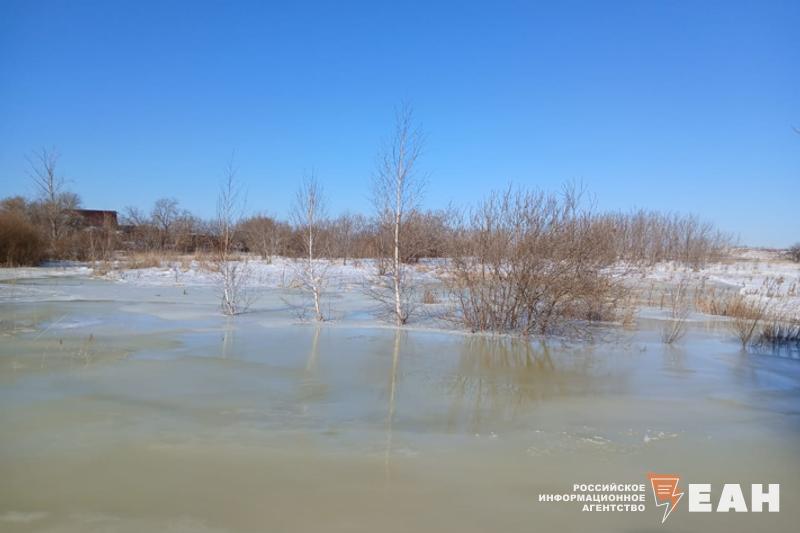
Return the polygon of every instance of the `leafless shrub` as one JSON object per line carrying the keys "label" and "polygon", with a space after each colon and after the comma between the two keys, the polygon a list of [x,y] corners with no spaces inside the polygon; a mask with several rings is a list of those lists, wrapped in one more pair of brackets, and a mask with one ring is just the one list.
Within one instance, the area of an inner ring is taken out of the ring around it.
{"label": "leafless shrub", "polygon": [[797,243],[791,246],[790,246],[787,252],[789,259],[795,262],[800,262],[800,243]]}
{"label": "leafless shrub", "polygon": [[514,331],[522,334],[547,333],[569,323],[576,327],[581,323],[603,316],[622,287],[606,268],[614,261],[613,244],[601,226],[596,225],[590,210],[580,207],[581,194],[568,186],[561,196],[509,189],[503,193],[493,194],[473,211],[458,240],[462,247],[452,256],[448,282],[457,302],[459,319],[472,331]]}
{"label": "leafless shrub", "polygon": [[666,344],[670,345],[681,339],[685,335],[687,320],[690,311],[689,282],[687,278],[682,278],[677,285],[671,288],[669,292],[668,303],[670,316],[662,331],[662,341]]}

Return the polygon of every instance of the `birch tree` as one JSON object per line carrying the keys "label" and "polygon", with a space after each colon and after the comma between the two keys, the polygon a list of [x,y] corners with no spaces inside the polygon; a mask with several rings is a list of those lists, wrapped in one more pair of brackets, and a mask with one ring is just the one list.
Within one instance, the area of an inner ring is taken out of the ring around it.
{"label": "birch tree", "polygon": [[409,318],[411,301],[408,294],[410,290],[405,275],[405,267],[402,261],[406,246],[404,230],[407,217],[417,206],[423,191],[425,180],[417,171],[416,165],[423,149],[423,133],[414,123],[413,110],[409,104],[405,103],[396,110],[394,131],[391,137],[379,155],[378,166],[373,176],[373,202],[382,226],[391,228],[392,233],[390,266],[380,280],[384,290],[372,293],[388,308],[398,326],[405,324]]}
{"label": "birch tree", "polygon": [[232,158],[226,167],[223,181],[220,187],[217,204],[217,215],[216,220],[217,238],[215,260],[219,284],[222,313],[231,316],[245,312],[254,301],[254,294],[250,288],[251,274],[246,258],[234,258],[234,245],[235,229],[240,218],[243,200],[237,178],[237,171]]}
{"label": "birch tree", "polygon": [[312,296],[315,316],[316,321],[323,321],[325,317],[322,311],[321,299],[327,280],[327,265],[319,260],[320,252],[320,239],[326,216],[326,205],[323,191],[313,172],[310,176],[304,179],[296,194],[295,203],[292,213],[293,222],[302,236],[303,255],[300,259],[296,273],[296,277],[301,287]]}

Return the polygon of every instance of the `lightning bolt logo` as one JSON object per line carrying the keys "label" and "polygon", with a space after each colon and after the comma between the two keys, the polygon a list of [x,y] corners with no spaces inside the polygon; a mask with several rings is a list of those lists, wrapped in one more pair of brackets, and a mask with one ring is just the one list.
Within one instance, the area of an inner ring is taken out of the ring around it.
{"label": "lightning bolt logo", "polygon": [[674,509],[684,494],[684,492],[678,492],[678,488],[679,476],[670,474],[662,474],[648,473],[648,479],[650,480],[653,491],[656,506],[659,507],[665,506],[665,511],[661,523],[663,524]]}

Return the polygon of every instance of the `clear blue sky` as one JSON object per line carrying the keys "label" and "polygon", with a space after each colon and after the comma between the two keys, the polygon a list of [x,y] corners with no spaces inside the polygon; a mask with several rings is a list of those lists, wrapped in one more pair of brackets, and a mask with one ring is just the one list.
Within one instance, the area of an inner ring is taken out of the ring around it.
{"label": "clear blue sky", "polygon": [[740,235],[745,244],[780,246],[800,239],[800,137],[791,127],[800,127],[800,1],[791,1],[471,2],[161,2],[1,0],[0,5],[0,196],[32,193],[25,174],[25,154],[40,146],[56,146],[62,155],[61,167],[88,208],[120,209],[129,204],[148,209],[158,197],[176,196],[183,206],[204,217],[213,214],[217,187],[228,156],[236,149],[241,178],[248,190],[248,208],[284,216],[303,171],[314,168],[325,186],[332,211],[369,209],[367,186],[380,142],[391,129],[394,106],[403,99],[411,101],[429,139],[422,165],[431,178],[425,205],[470,204],[490,190],[511,182],[550,189],[568,180],[580,180],[596,194],[599,207],[625,210],[636,207],[695,212]]}

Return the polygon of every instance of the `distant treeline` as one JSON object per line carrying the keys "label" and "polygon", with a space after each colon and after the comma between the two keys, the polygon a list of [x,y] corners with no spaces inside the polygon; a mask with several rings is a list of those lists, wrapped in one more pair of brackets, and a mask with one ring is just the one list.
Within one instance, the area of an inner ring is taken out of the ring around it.
{"label": "distant treeline", "polygon": [[[152,252],[168,254],[185,254],[214,251],[218,244],[218,225],[215,220],[204,220],[181,208],[176,198],[159,199],[148,212],[129,207],[115,219],[88,221],[79,213],[80,199],[75,193],[60,191],[52,201],[46,198],[28,200],[22,197],[11,197],[0,201],[0,258],[5,266],[34,265],[44,260],[109,260],[118,252]],[[733,243],[731,237],[693,215],[666,214],[652,211],[638,211],[631,213],[593,213],[586,223],[592,226],[593,241],[585,246],[602,247],[609,261],[623,260],[648,264],[672,260],[696,267],[720,258]],[[482,229],[475,224],[470,212],[455,210],[416,210],[409,213],[403,223],[402,262],[413,263],[424,257],[443,258],[457,255],[480,236]],[[354,258],[389,258],[393,245],[392,225],[383,217],[347,213],[320,222],[317,248],[321,257],[340,259],[345,262]],[[258,214],[243,219],[235,225],[233,244],[235,251],[254,254],[268,261],[274,256],[299,257],[305,253],[303,228],[267,215]]]}

